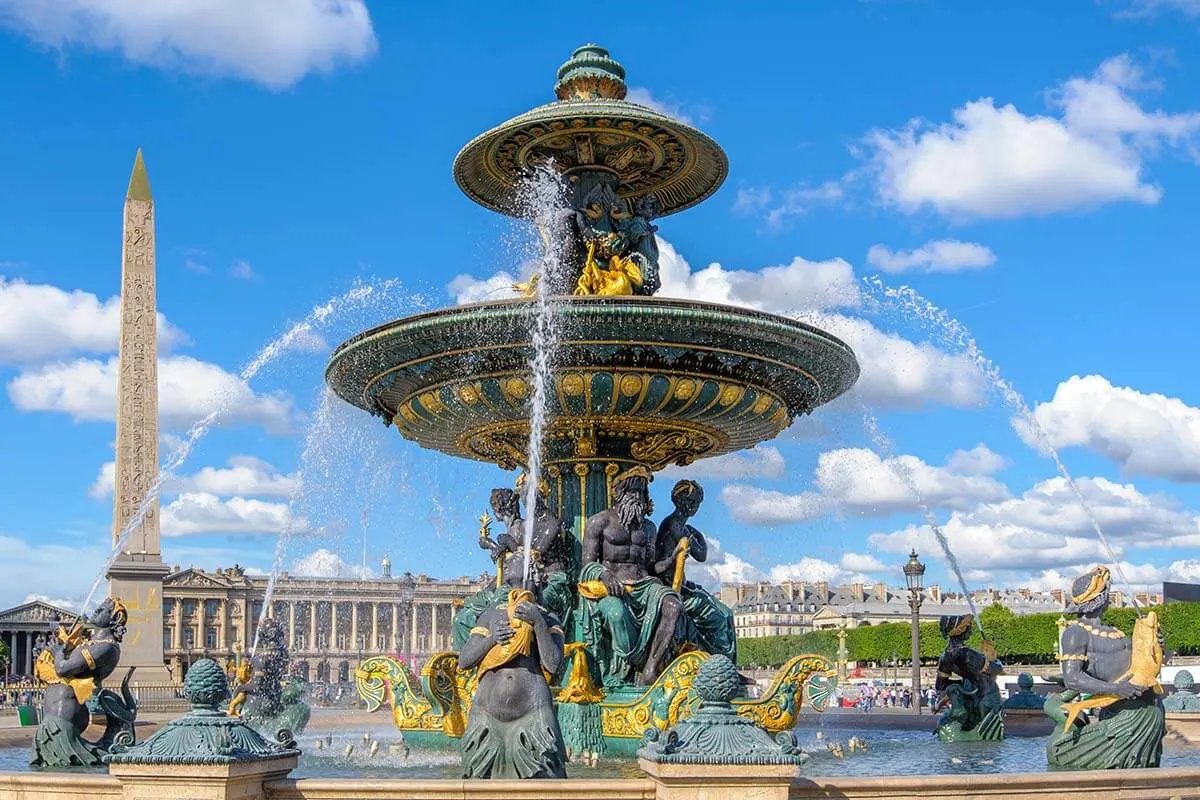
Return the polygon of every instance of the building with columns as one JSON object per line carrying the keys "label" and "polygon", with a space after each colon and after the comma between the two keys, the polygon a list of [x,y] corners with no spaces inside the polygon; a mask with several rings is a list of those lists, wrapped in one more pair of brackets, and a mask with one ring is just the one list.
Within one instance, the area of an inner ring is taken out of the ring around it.
{"label": "building with columns", "polygon": [[[303,577],[281,573],[275,585],[269,608],[265,609],[268,576],[248,574],[238,566],[210,571],[195,568],[175,569],[163,580],[162,643],[165,665],[173,680],[181,682],[191,664],[204,657],[225,661],[251,649],[258,621],[265,613],[283,625],[292,659],[292,668],[310,680],[332,682],[352,680],[354,665],[370,655],[395,654],[417,667],[432,653],[451,648],[452,618],[464,600],[494,580],[488,575],[443,580],[408,573],[394,578],[385,559],[382,577],[368,579]],[[7,675],[30,676],[37,635],[52,633],[60,620],[74,619],[70,612],[43,602],[31,602],[0,612],[0,638],[9,648],[11,662]]]}

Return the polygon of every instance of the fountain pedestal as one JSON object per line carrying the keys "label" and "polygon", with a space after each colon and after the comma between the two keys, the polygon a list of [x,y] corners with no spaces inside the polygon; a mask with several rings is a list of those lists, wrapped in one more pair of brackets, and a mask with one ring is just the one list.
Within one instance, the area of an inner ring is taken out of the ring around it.
{"label": "fountain pedestal", "polygon": [[655,783],[655,800],[718,800],[752,798],[756,800],[787,800],[792,782],[799,776],[800,768],[796,765],[757,765],[750,767],[745,765],[689,764],[658,763],[639,757],[638,765]]}

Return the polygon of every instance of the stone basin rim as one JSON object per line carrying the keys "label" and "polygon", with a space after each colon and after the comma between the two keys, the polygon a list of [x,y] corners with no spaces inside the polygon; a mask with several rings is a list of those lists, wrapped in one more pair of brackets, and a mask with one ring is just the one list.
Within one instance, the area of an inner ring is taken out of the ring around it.
{"label": "stone basin rim", "polygon": [[[547,298],[550,303],[576,307],[633,306],[660,306],[664,308],[697,309],[732,315],[793,328],[820,339],[844,351],[857,364],[857,358],[850,346],[834,335],[812,324],[781,315],[740,306],[678,298],[651,296],[586,296],[558,295]],[[332,351],[325,372],[327,380],[336,360],[343,354],[375,336],[391,330],[441,317],[451,317],[480,310],[532,308],[537,302],[531,298],[510,298],[464,304],[433,310],[391,320],[358,333],[340,344]]]}

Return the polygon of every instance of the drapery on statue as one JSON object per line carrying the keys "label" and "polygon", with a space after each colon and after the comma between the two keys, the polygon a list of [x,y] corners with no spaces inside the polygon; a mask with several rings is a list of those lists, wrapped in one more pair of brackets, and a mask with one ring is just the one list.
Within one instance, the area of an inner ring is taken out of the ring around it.
{"label": "drapery on statue", "polygon": [[[937,734],[942,741],[1000,740],[1004,738],[1001,695],[995,677],[1003,672],[1003,665],[995,656],[994,652],[981,652],[964,644],[971,633],[974,618],[973,614],[941,616],[938,624],[942,635],[948,643],[938,662],[935,688],[939,694],[938,707],[947,709],[939,721]],[[985,642],[985,650],[991,650]]]}
{"label": "drapery on statue", "polygon": [[1069,611],[1080,615],[1064,630],[1059,654],[1065,691],[1046,698],[1045,713],[1058,723],[1047,744],[1047,759],[1051,767],[1069,769],[1156,768],[1160,763],[1166,727],[1158,676],[1163,661],[1156,614],[1150,612],[1136,621],[1132,642],[1121,630],[1101,623],[1109,602],[1110,573],[1106,567],[1098,566],[1073,581]]}
{"label": "drapery on statue", "polygon": [[[35,666],[35,677],[47,684],[42,705],[42,718],[34,737],[32,765],[42,767],[90,766],[101,764],[104,756],[114,743],[133,745],[137,704],[128,687],[132,667],[122,682],[122,695],[102,688],[102,683],[117,667],[120,657],[120,646],[129,614],[119,598],[109,598],[99,605],[86,621],[77,621],[70,629],[60,626],[55,637],[38,657]],[[93,743],[81,739],[91,719],[86,703],[94,696],[106,719],[105,729],[100,739]]]}
{"label": "drapery on statue", "polygon": [[684,637],[712,655],[725,655],[736,662],[736,639],[732,611],[701,586],[685,579],[684,566],[687,556],[701,563],[706,562],[708,550],[705,536],[687,522],[697,513],[704,498],[703,488],[695,481],[681,480],[674,486],[671,495],[675,510],[660,523],[655,542],[655,570],[659,579],[681,593],[688,628]]}
{"label": "drapery on statue", "polygon": [[461,744],[463,778],[565,778],[567,755],[546,675],[556,672],[563,658],[564,635],[556,619],[535,603],[533,592],[521,586],[520,569],[506,572],[504,600],[481,614],[458,654],[458,667],[466,671],[478,666],[477,684]]}
{"label": "drapery on statue", "polygon": [[649,685],[657,678],[675,653],[684,605],[680,594],[657,577],[654,560],[655,526],[646,517],[653,510],[647,487],[653,476],[647,468],[638,466],[616,477],[613,484],[613,502],[611,507],[590,517],[584,525],[583,561],[578,588],[583,599],[584,634],[600,668],[605,686]]}

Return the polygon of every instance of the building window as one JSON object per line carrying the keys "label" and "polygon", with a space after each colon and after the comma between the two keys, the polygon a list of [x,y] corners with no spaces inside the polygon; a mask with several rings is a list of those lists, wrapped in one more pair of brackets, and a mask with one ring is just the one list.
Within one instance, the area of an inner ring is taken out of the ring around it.
{"label": "building window", "polygon": [[348,637],[346,634],[338,634],[336,640],[337,644],[336,645],[338,650],[343,650],[347,649],[347,645]]}
{"label": "building window", "polygon": [[172,598],[163,599],[162,606],[164,616],[169,616],[173,614],[176,601]]}
{"label": "building window", "polygon": [[376,649],[382,652],[388,649],[387,641],[387,637],[383,635],[379,635],[377,639],[376,644]]}
{"label": "building window", "polygon": [[195,629],[189,626],[183,629],[183,639],[184,647],[189,649],[195,647]]}
{"label": "building window", "polygon": [[318,647],[321,651],[327,649],[327,634],[318,634]]}
{"label": "building window", "polygon": [[219,601],[214,599],[209,599],[204,601],[205,603],[205,614],[211,618],[217,616],[219,612]]}
{"label": "building window", "polygon": [[306,642],[304,634],[296,634],[294,638],[294,649],[299,650],[305,649]]}
{"label": "building window", "polygon": [[216,629],[210,628],[205,631],[205,648],[217,648],[217,633]]}
{"label": "building window", "polygon": [[165,628],[163,632],[163,646],[164,650],[171,649],[173,648],[173,638],[174,628]]}
{"label": "building window", "polygon": [[185,615],[190,616],[195,614],[197,605],[197,601],[194,599],[185,599],[183,606]]}

